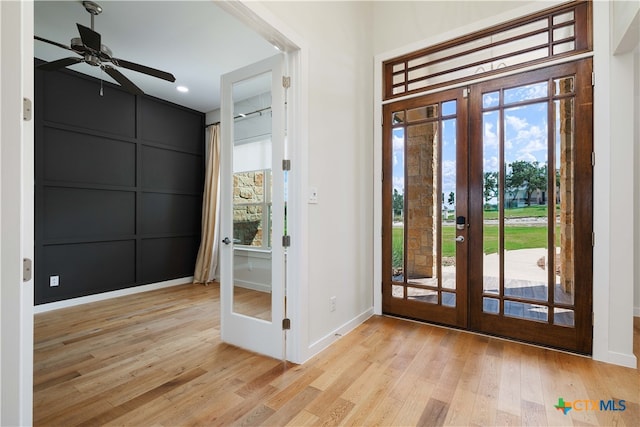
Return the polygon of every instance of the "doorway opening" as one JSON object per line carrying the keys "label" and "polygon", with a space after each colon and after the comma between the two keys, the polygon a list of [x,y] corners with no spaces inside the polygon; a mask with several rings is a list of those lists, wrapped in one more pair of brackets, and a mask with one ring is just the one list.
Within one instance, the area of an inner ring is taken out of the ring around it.
{"label": "doorway opening", "polygon": [[591,353],[592,257],[592,112],[591,59],[585,59],[384,105],[383,117],[383,312],[585,353]]}

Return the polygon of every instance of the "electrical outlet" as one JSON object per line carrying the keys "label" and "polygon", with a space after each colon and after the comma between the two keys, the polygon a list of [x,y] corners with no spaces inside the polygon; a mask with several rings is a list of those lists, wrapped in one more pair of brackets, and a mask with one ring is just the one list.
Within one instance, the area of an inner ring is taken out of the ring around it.
{"label": "electrical outlet", "polygon": [[58,287],[59,285],[59,276],[55,275],[57,276],[50,276],[50,287]]}
{"label": "electrical outlet", "polygon": [[315,187],[310,187],[309,190],[309,196],[308,203],[313,204],[317,204],[318,202],[318,189]]}
{"label": "electrical outlet", "polygon": [[330,312],[334,312],[336,309],[336,296],[332,296],[331,298],[330,296]]}

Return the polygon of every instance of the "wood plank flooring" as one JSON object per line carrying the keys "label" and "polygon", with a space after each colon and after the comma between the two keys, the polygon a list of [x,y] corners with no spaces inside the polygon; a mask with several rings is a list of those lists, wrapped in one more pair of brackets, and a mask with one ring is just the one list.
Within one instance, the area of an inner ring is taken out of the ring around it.
{"label": "wood plank flooring", "polygon": [[[215,285],[186,285],[35,315],[34,420],[37,426],[110,425],[159,426],[203,425],[426,425],[603,425],[636,426],[640,419],[640,371],[596,362],[587,358],[468,333],[386,317],[373,317],[304,365],[292,365],[222,344],[219,337],[219,287]],[[625,411],[580,411],[578,406],[565,415],[554,407],[561,396],[565,401],[625,399]],[[640,319],[635,319],[635,351],[639,351]]]}

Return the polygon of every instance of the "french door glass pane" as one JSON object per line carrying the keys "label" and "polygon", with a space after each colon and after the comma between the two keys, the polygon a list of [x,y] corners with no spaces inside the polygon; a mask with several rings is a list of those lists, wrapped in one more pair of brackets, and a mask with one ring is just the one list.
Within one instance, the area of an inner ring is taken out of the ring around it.
{"label": "french door glass pane", "polygon": [[[391,238],[392,242],[392,280],[398,282],[404,282],[404,233],[405,221],[404,212],[405,206],[404,202],[405,190],[404,175],[405,163],[404,159],[405,143],[405,128],[398,128],[393,130],[392,153],[393,157],[392,176],[393,181],[392,208],[392,234]],[[394,122],[402,123],[404,119],[404,111],[393,114]],[[403,293],[393,292],[393,296],[403,298]]]}
{"label": "french door glass pane", "polygon": [[[574,160],[575,149],[574,136],[574,98],[566,98],[555,101],[555,148],[557,161],[555,175],[555,201],[558,207],[556,216],[555,267],[556,290],[554,296],[554,302],[562,304],[574,305],[574,240],[573,235],[574,211],[573,202]],[[565,79],[565,84],[573,86],[571,81]]]}
{"label": "french door glass pane", "polygon": [[273,124],[272,114],[246,115],[256,109],[256,104],[265,109],[271,107],[271,87],[272,75],[270,71],[232,84],[232,115],[234,120],[232,200],[233,204],[232,234],[233,238],[233,293],[232,312],[267,321],[272,321],[272,299],[273,255],[271,250],[272,232],[273,156],[274,148],[272,138]]}
{"label": "french door glass pane", "polygon": [[436,244],[439,238],[438,234],[439,228],[436,222],[437,217],[439,188],[438,181],[439,168],[438,153],[438,139],[439,126],[437,121],[407,126],[406,149],[406,175],[407,179],[406,206],[407,210],[406,221],[406,269],[407,283],[437,286],[437,265],[438,248]]}
{"label": "french door glass pane", "polygon": [[[455,118],[442,121],[442,179],[442,204],[441,227],[442,232],[441,245],[441,266],[442,288],[456,289],[456,248],[455,233],[457,169],[456,128],[457,124]],[[443,304],[446,301],[443,294]]]}
{"label": "french door glass pane", "polygon": [[[501,127],[499,123],[500,111],[492,111],[483,113],[483,198],[484,203],[483,210],[483,293],[499,294],[500,264],[500,239],[499,212],[502,201],[499,184],[501,179],[500,168],[500,157],[499,152]],[[484,94],[485,105],[494,105],[493,99],[498,100],[498,91],[490,94]]]}
{"label": "french door glass pane", "polygon": [[[483,311],[513,317],[549,322],[564,326],[574,326],[574,305],[573,192],[575,153],[574,128],[574,75],[552,80],[552,94],[560,99],[549,100],[549,81],[502,90],[486,93],[482,95],[483,112],[482,118],[483,180]],[[548,139],[550,134],[554,139],[550,145]],[[553,131],[547,130],[551,124]]]}
{"label": "french door glass pane", "polygon": [[[521,298],[544,301],[548,299],[548,179],[547,155],[548,149],[547,125],[548,104],[545,102],[504,109],[504,161],[506,169],[504,180],[505,209],[504,214],[504,295]],[[521,91],[513,90],[520,94],[518,101],[537,95],[530,93],[546,94],[546,81],[545,86],[539,85],[524,86]],[[528,312],[534,318],[538,318],[539,314],[530,308]],[[505,304],[505,315],[508,308]]]}
{"label": "french door glass pane", "polygon": [[391,235],[389,240],[391,244],[391,297],[455,308],[457,302],[456,245],[456,214],[458,175],[458,157],[457,138],[458,134],[457,99],[440,102],[430,102],[423,105],[414,104],[405,110],[399,109],[390,113],[391,135],[390,163],[392,176],[391,193]]}

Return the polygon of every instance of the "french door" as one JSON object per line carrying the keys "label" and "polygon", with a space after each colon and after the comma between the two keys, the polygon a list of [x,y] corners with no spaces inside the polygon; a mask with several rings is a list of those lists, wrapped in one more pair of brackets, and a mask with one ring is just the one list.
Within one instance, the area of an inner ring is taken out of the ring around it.
{"label": "french door", "polygon": [[282,165],[285,154],[284,144],[285,134],[283,72],[283,55],[280,54],[223,75],[221,79],[221,162],[220,169],[221,225],[220,270],[221,292],[221,339],[225,342],[279,359],[284,357],[283,320],[285,316],[285,250],[282,239],[285,227],[285,208],[286,180]]}
{"label": "french door", "polygon": [[591,353],[592,335],[592,110],[591,59],[585,59],[411,99],[387,104],[384,108],[383,205],[383,312],[585,353]]}

